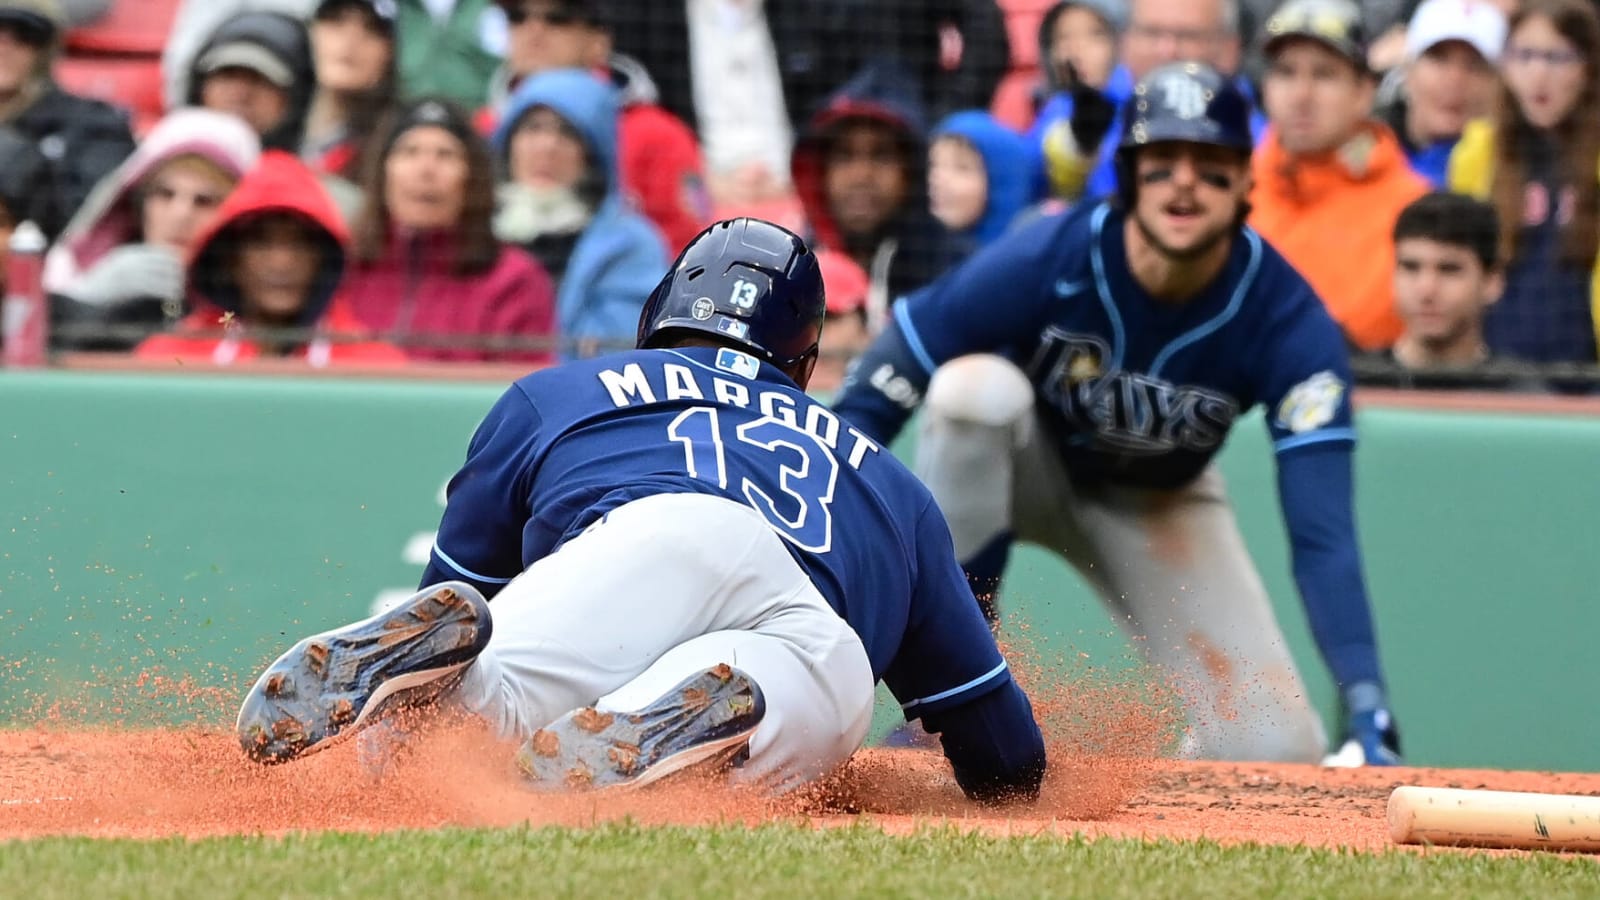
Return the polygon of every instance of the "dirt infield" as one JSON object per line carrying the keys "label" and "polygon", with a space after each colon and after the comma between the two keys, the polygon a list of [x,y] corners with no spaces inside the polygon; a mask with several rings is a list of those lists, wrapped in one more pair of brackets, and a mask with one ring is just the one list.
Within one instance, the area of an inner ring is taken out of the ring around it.
{"label": "dirt infield", "polygon": [[965,802],[940,757],[926,751],[866,749],[828,789],[778,804],[699,784],[670,784],[620,797],[538,796],[521,787],[502,749],[464,732],[435,736],[379,774],[364,767],[352,742],[293,764],[264,769],[246,761],[229,735],[213,731],[27,731],[0,732],[0,840],[55,834],[148,837],[269,833],[329,829],[367,831],[407,828],[541,824],[581,825],[626,817],[653,825],[782,820],[832,824],[866,817],[893,832],[935,819],[1006,833],[1059,832],[1149,838],[1195,838],[1377,850],[1389,846],[1383,811],[1388,792],[1400,784],[1600,794],[1600,775],[1412,769],[1329,770],[1306,766],[1079,759],[1054,771],[1039,805],[998,814]]}

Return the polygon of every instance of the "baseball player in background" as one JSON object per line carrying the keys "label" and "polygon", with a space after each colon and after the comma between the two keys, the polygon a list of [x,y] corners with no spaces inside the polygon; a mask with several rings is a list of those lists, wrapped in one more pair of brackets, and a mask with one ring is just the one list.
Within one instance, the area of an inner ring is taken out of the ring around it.
{"label": "baseball player in background", "polygon": [[880,443],[890,442],[919,404],[924,410],[915,467],[943,509],[975,593],[993,619],[993,597],[1014,539],[1030,540],[1061,555],[1089,580],[1144,654],[1185,694],[1188,707],[1185,756],[1237,760],[1317,761],[1328,744],[1240,534],[1213,459],[1240,413],[1261,403],[1276,452],[1280,498],[1293,548],[1293,570],[1317,644],[1341,691],[1347,762],[1397,764],[1400,746],[1386,696],[1353,521],[1351,382],[1345,340],[1308,284],[1245,223],[1252,146],[1247,99],[1225,78],[1205,65],[1178,62],[1149,73],[1130,99],[1117,157],[1118,196],[1031,223],[895,306],[891,323],[853,368],[834,410]]}
{"label": "baseball player in background", "polygon": [[246,698],[236,727],[246,753],[265,763],[303,756],[403,705],[447,702],[476,714],[520,746],[517,763],[535,786],[637,786],[700,762],[735,760],[734,780],[782,793],[844,763],[866,736],[879,678],[942,743],[959,784],[975,800],[1035,797],[1046,765],[1042,735],[968,588],[943,517],[926,488],[886,450],[803,393],[818,355],[825,300],[817,259],[796,235],[763,221],[741,219],[717,223],[690,243],[645,305],[634,351],[536,372],[517,381],[490,411],[470,443],[464,466],[449,484],[447,506],[420,592],[387,613],[301,641],[266,669]]}

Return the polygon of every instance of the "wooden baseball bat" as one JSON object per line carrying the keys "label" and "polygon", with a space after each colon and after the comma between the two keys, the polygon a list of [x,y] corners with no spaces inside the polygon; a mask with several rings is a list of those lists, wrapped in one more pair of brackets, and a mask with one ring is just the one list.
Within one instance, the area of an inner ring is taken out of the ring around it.
{"label": "wooden baseball bat", "polygon": [[1388,800],[1387,817],[1392,838],[1396,843],[1554,850],[1600,850],[1600,797],[1551,794],[1404,786],[1395,789]]}

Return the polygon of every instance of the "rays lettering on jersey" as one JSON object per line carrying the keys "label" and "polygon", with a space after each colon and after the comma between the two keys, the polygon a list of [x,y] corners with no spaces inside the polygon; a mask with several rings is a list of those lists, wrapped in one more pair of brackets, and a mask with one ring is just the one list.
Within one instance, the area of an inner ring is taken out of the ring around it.
{"label": "rays lettering on jersey", "polygon": [[1191,386],[1179,386],[1144,373],[1103,370],[1111,350],[1099,336],[1071,333],[1052,327],[1042,337],[1041,347],[1027,369],[1043,395],[1077,432],[1091,437],[1097,444],[1129,454],[1154,455],[1178,449],[1206,452],[1215,449],[1225,437],[1239,412],[1237,401],[1225,394]]}

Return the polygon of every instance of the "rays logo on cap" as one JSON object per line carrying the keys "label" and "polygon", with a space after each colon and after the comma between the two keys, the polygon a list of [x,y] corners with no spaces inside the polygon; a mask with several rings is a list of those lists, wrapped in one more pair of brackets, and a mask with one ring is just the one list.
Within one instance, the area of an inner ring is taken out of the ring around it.
{"label": "rays logo on cap", "polygon": [[715,311],[714,303],[709,297],[700,297],[691,305],[691,314],[694,319],[698,321],[704,321],[710,319]]}
{"label": "rays logo on cap", "polygon": [[1203,85],[1193,79],[1179,75],[1175,75],[1164,80],[1162,87],[1163,102],[1171,113],[1179,119],[1190,120],[1201,118],[1205,114],[1209,100],[1208,93]]}
{"label": "rays logo on cap", "polygon": [[760,364],[754,357],[730,348],[721,348],[718,352],[715,363],[717,369],[734,374],[749,380],[755,380],[759,373]]}

